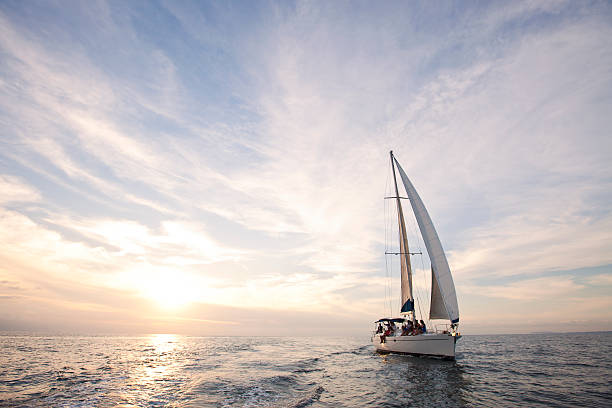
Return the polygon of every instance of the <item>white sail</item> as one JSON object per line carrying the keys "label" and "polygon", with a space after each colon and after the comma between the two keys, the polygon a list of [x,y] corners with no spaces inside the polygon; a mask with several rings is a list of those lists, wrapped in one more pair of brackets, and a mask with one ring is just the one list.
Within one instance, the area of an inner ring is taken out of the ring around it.
{"label": "white sail", "polygon": [[431,219],[424,205],[417,192],[400,165],[395,158],[395,161],[409,199],[430,258],[433,273],[446,310],[446,317],[453,323],[459,322],[459,312],[454,284],[448,263],[438,236]]}
{"label": "white sail", "polygon": [[447,319],[449,316],[441,293],[434,273],[432,268],[431,281],[431,295],[429,320],[438,319]]}
{"label": "white sail", "polygon": [[402,314],[414,313],[414,301],[412,295],[412,271],[411,267],[408,243],[406,235],[405,226],[401,204],[397,199],[398,212],[399,228],[401,275],[401,294],[402,304],[400,312]]}

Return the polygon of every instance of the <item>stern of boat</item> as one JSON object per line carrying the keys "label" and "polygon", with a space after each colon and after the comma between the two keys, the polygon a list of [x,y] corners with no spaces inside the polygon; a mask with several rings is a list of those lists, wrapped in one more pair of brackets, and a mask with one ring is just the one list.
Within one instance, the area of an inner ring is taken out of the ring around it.
{"label": "stern of boat", "polygon": [[426,356],[447,359],[455,359],[455,349],[456,341],[462,336],[449,333],[434,333],[432,334],[422,334],[411,336],[389,336],[385,338],[384,342],[380,342],[380,335],[376,334],[372,335],[371,340],[376,352],[383,354],[391,353],[420,356]]}

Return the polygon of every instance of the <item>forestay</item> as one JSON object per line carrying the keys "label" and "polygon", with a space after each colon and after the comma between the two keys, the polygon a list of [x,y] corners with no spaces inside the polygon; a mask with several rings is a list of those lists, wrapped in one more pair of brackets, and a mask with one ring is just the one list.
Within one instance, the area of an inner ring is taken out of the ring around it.
{"label": "forestay", "polygon": [[396,159],[394,164],[396,164],[414,213],[426,247],[430,258],[432,270],[432,303],[430,313],[433,312],[432,319],[441,318],[447,318],[453,323],[459,322],[459,312],[454,284],[448,263],[437,233],[434,227],[431,219],[420,197],[404,171]]}

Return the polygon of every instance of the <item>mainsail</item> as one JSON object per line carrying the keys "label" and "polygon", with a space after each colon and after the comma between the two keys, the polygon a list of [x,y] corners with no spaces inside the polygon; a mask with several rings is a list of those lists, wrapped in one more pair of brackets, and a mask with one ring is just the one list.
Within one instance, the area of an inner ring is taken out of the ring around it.
{"label": "mainsail", "polygon": [[[447,318],[453,323],[459,322],[459,312],[454,284],[447,260],[438,236],[431,219],[425,207],[416,190],[408,178],[406,174],[396,159],[395,161],[409,199],[430,258],[432,270],[432,303],[430,313],[430,319],[443,318]],[[432,317],[431,315],[432,310],[434,312]]]}
{"label": "mainsail", "polygon": [[398,213],[400,229],[399,235],[400,243],[401,275],[401,289],[402,307],[399,313],[406,314],[414,311],[414,303],[412,291],[412,271],[411,267],[409,249],[407,241],[405,226],[401,206],[401,205],[398,201]]}
{"label": "mainsail", "polygon": [[414,301],[412,291],[412,272],[410,260],[410,256],[402,207],[395,177],[395,172],[393,172],[397,206],[397,210],[399,231],[401,274],[401,298],[402,304],[400,313],[405,314],[412,313],[413,315],[412,321],[414,318]]}

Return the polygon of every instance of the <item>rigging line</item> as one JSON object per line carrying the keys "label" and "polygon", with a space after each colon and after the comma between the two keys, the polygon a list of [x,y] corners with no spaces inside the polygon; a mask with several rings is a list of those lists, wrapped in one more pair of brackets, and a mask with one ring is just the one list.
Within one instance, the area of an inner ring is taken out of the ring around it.
{"label": "rigging line", "polygon": [[392,314],[392,279],[393,263],[393,259],[389,260],[386,256],[385,258],[386,270],[385,301],[385,307],[389,314]]}
{"label": "rigging line", "polygon": [[393,273],[396,268],[395,265],[394,258],[391,258],[389,262],[390,267],[389,268],[389,272],[387,285],[388,293],[388,311],[390,316],[394,315],[393,314],[394,306],[393,307],[394,301],[394,295],[393,286],[394,288],[393,282],[394,278]]}
{"label": "rigging line", "polygon": [[[392,217],[396,210],[389,201],[383,199],[385,206],[386,213],[385,220],[385,236],[387,249],[393,247],[395,243],[394,237],[395,237]],[[387,283],[386,289],[388,310],[390,316],[393,315],[393,301],[394,297],[393,286],[393,272],[395,269],[394,260],[392,257],[388,264]],[[391,180],[390,176],[391,168],[391,164],[387,163],[388,169],[386,177],[385,194],[391,190]]]}
{"label": "rigging line", "polygon": [[[421,262],[422,266],[424,283],[424,287],[426,291],[426,295],[427,293],[431,294],[431,290],[428,286],[426,277],[426,273],[424,265],[423,257],[421,255]],[[425,319],[427,322],[427,326],[430,326],[431,322],[429,318],[429,315],[427,315],[427,319]],[[431,309],[431,295],[429,297],[429,305]]]}
{"label": "rigging line", "polygon": [[385,256],[385,292],[383,306],[383,313],[386,312],[387,305],[388,301],[388,262]]}
{"label": "rigging line", "polygon": [[[385,259],[385,269],[384,290],[383,312],[383,313],[386,312],[387,305],[388,299],[388,262],[386,256]],[[385,248],[387,247],[386,230],[386,224],[384,225],[385,229]],[[386,210],[387,212],[386,206],[383,207],[384,213],[384,217],[386,220]]]}
{"label": "rigging line", "polygon": [[[426,273],[424,265],[423,256],[423,251],[421,243],[422,241],[422,237],[419,233],[415,222],[416,220],[412,216],[410,225],[412,232],[415,237],[415,244],[418,249],[420,257],[422,268],[422,274],[424,281],[423,289],[424,287],[425,291],[424,295],[419,292],[421,291],[417,289],[419,295],[423,297],[424,300],[430,300],[428,294],[429,292],[426,277]],[[425,319],[421,309],[420,300],[419,303],[419,312],[421,313],[421,317]],[[416,276],[415,279],[416,282]]]}
{"label": "rigging line", "polygon": [[[421,307],[421,303],[422,303],[420,298],[422,297],[421,290],[417,288],[417,295],[419,298],[418,307],[420,315],[421,315],[421,319],[424,319],[424,315],[423,315]],[[421,264],[422,262],[422,254],[420,255],[421,259]],[[425,298],[424,295],[423,298]]]}
{"label": "rigging line", "polygon": [[[385,296],[384,300],[383,313],[386,313],[388,305],[389,300],[389,296],[388,292],[389,288],[389,270],[388,261],[386,257],[385,258]],[[385,226],[384,224],[385,230],[385,249],[388,245],[387,240],[387,227],[386,223],[387,213],[387,209],[384,205],[384,218]],[[385,192],[387,187],[387,179],[385,185]]]}
{"label": "rigging line", "polygon": [[[391,303],[392,296],[390,292],[391,290],[391,270],[389,265],[389,261],[385,255],[385,295],[383,307],[383,312],[386,312],[387,310],[391,311],[392,308]],[[385,230],[385,253],[389,245],[389,239],[388,231],[389,227],[388,222],[388,213],[389,211],[386,200],[383,201],[384,219],[383,219]],[[389,175],[387,171],[387,175],[385,183],[385,196],[389,186]]]}
{"label": "rigging line", "polygon": [[419,252],[423,253],[423,250],[421,245],[422,239],[416,224],[415,221],[414,217],[410,220],[412,221],[410,224],[411,227],[415,237],[415,243],[417,247]]}
{"label": "rigging line", "polygon": [[[425,290],[425,297],[427,298],[429,306],[431,307],[431,288],[429,282],[428,284],[427,275],[427,271],[424,265],[424,259],[422,254],[420,258],[421,262],[423,274],[422,274],[424,286],[423,287]],[[421,244],[422,240],[422,236],[421,239],[416,241],[420,252],[423,252]],[[429,315],[427,315],[427,319],[428,325],[432,322],[429,319]],[[416,230],[416,226],[413,225],[413,226]],[[424,241],[423,244],[424,246]]]}
{"label": "rigging line", "polygon": [[[423,315],[421,307],[421,297],[422,297],[419,289],[418,286],[415,286],[414,289],[415,296],[417,300],[416,304],[419,311],[419,313],[421,317],[422,320],[423,316]],[[416,282],[416,276],[414,276],[415,271],[413,269],[413,281]],[[416,314],[416,309],[415,311],[415,316]]]}
{"label": "rigging line", "polygon": [[[396,299],[396,296],[394,296],[394,271],[397,271],[396,257],[391,257],[390,263],[389,280],[388,286],[389,290],[389,314],[392,316],[394,313],[394,299]],[[395,247],[396,243],[397,233],[395,225],[393,221],[397,216],[397,210],[392,202],[388,202],[389,208],[389,216],[387,220],[389,227],[389,242],[391,248]]]}

